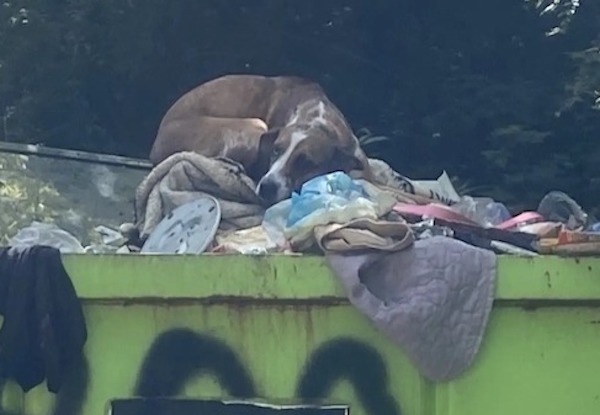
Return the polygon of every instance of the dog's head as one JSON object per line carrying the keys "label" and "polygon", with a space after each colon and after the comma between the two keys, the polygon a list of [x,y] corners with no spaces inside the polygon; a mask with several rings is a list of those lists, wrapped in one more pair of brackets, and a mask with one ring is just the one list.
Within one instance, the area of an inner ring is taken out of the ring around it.
{"label": "dog's head", "polygon": [[324,125],[304,125],[294,124],[280,129],[268,131],[261,137],[259,157],[262,161],[263,169],[266,173],[259,181],[256,192],[269,206],[289,197],[293,191],[298,191],[303,183],[317,176],[336,171],[349,172],[353,170],[369,171],[368,161],[357,140],[353,135],[341,139],[336,131]]}

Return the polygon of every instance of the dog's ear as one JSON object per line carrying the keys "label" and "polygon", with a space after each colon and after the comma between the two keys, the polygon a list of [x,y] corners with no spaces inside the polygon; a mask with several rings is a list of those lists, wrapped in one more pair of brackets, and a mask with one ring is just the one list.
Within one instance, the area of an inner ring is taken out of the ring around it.
{"label": "dog's ear", "polygon": [[256,162],[254,170],[256,177],[252,177],[256,181],[266,174],[270,167],[270,163],[273,150],[273,145],[278,136],[280,132],[279,128],[273,129],[267,131],[260,136],[259,145]]}
{"label": "dog's ear", "polygon": [[344,148],[340,148],[336,149],[333,159],[333,164],[338,169],[348,173],[352,171],[359,172],[362,177],[366,180],[370,180],[372,176],[372,173],[368,159],[366,155],[360,147],[358,143],[353,146],[348,146]]}

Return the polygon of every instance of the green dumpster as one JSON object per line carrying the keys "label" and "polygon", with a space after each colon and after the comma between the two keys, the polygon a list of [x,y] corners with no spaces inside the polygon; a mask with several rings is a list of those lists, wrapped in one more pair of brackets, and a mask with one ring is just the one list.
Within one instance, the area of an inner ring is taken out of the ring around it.
{"label": "green dumpster", "polygon": [[251,401],[292,405],[321,403],[333,411],[348,406],[352,415],[493,415],[548,414],[600,415],[600,259],[535,258],[499,257],[496,300],[482,346],[474,364],[462,377],[446,383],[430,383],[418,373],[400,349],[351,306],[322,258],[302,256],[270,256],[260,257],[231,255],[173,256],[64,255],[64,262],[84,306],[89,335],[84,358],[57,396],[51,395],[43,384],[24,395],[14,383],[3,384],[1,413],[35,415],[58,414],[102,414],[129,415],[142,407],[121,405],[162,396],[164,405],[201,400]]}

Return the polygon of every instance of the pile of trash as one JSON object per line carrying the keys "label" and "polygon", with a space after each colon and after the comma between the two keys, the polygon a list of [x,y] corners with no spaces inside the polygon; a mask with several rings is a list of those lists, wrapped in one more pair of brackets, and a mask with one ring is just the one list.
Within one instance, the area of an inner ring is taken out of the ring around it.
{"label": "pile of trash", "polygon": [[[323,252],[330,251],[334,245],[338,251],[362,250],[371,248],[384,250],[397,244],[405,235],[396,231],[398,223],[405,223],[410,229],[415,239],[443,236],[453,238],[477,247],[487,249],[499,254],[534,256],[541,254],[574,255],[587,255],[600,254],[600,223],[595,223],[571,197],[561,191],[553,191],[544,196],[535,211],[524,211],[513,217],[505,205],[487,197],[458,196],[444,173],[436,182],[414,182],[428,193],[442,195],[446,202],[434,201],[423,203],[394,200],[394,192],[387,192],[367,183],[353,180],[341,171],[324,176],[318,177],[305,184],[299,194],[293,194],[291,198],[268,209],[262,225],[271,240],[281,248],[286,248],[296,251],[306,251],[314,244]],[[447,187],[435,187],[443,182]]]}
{"label": "pile of trash", "polygon": [[143,218],[134,223],[126,223],[115,229],[105,226],[96,226],[92,243],[84,247],[73,235],[53,224],[34,222],[9,239],[9,245],[22,246],[41,244],[57,247],[63,252],[88,253],[146,253],[199,254],[205,252],[254,254],[302,252],[314,253],[369,250],[393,250],[408,239],[415,240],[441,236],[451,238],[498,253],[532,256],[543,254],[587,255],[600,253],[600,225],[564,192],[553,191],[544,196],[536,210],[523,212],[513,216],[504,204],[487,197],[459,196],[445,171],[437,180],[415,181],[400,175],[380,160],[370,159],[377,182],[369,182],[340,171],[313,178],[289,198],[265,210],[261,207],[253,192],[253,184],[233,162],[225,160],[207,160],[198,155],[181,154],[171,161],[163,172],[148,175],[138,188],[136,205],[147,209],[136,213]]}

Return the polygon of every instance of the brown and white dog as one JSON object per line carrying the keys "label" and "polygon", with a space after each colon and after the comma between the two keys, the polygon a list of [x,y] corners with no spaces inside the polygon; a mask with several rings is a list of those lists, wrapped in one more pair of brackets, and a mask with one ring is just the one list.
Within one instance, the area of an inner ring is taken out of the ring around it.
{"label": "brown and white dog", "polygon": [[296,77],[269,77],[250,75],[227,75],[207,82],[190,91],[177,100],[162,119],[149,159],[155,165],[174,153],[184,151],[194,151],[208,157],[226,157],[240,163],[250,177],[258,183],[256,193],[269,205],[289,197],[293,190],[299,189],[304,182],[319,175],[339,170],[347,172],[354,170],[362,171],[367,180],[371,175],[367,158],[347,121],[318,84]]}

